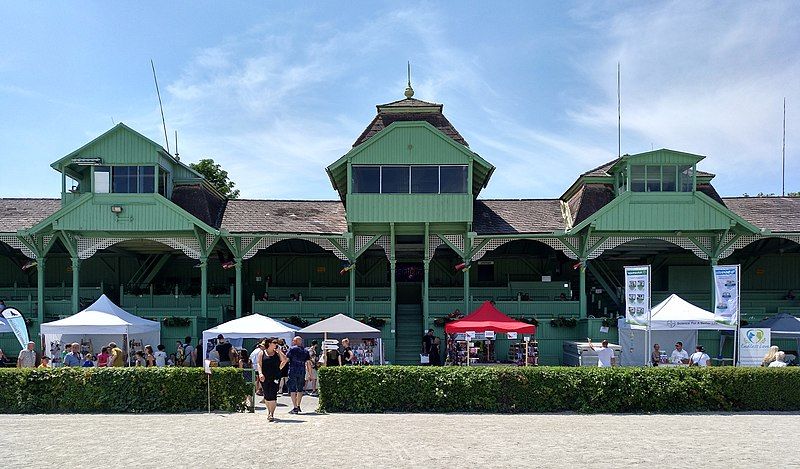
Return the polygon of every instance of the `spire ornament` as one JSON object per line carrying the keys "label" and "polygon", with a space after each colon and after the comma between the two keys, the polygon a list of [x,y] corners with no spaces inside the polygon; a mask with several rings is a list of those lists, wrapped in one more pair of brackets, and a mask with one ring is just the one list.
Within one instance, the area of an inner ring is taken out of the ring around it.
{"label": "spire ornament", "polygon": [[406,98],[412,98],[414,94],[414,91],[411,85],[411,77],[410,60],[407,64],[407,79],[408,77],[407,87],[405,90],[404,94]]}

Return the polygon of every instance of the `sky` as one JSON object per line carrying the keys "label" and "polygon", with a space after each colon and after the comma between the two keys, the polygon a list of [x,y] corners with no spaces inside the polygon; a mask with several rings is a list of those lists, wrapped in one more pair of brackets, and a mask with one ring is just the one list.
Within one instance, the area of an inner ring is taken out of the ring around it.
{"label": "sky", "polygon": [[345,2],[154,2],[0,2],[0,117],[0,197],[59,197],[60,175],[48,165],[122,121],[161,144],[164,140],[149,60],[155,61],[172,150],[177,129],[180,158],[187,163],[210,157],[227,169],[243,198],[336,199],[324,168],[346,153],[376,113],[375,105],[403,98],[407,61],[411,62],[415,98],[444,104],[444,113],[476,152],[497,167],[482,198],[552,198],[560,196],[578,175],[617,157],[617,63],[621,66],[622,153],[633,154],[663,147],[707,156],[698,169],[718,174],[712,183],[723,196],[781,192],[782,102],[787,101],[786,146],[786,192],[800,190],[800,9],[794,1],[736,2],[592,2],[498,1],[386,2],[373,0]]}

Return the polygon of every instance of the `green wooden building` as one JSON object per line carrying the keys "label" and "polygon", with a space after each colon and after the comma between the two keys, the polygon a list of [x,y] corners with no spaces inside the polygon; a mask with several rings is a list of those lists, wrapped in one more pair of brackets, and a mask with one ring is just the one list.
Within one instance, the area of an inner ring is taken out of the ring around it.
{"label": "green wooden building", "polygon": [[[63,176],[60,199],[0,199],[0,297],[29,317],[32,335],[41,323],[72,314],[103,293],[136,315],[166,321],[161,340],[166,346],[228,319],[255,312],[278,318],[297,317],[312,321],[341,312],[360,318],[381,318],[387,359],[395,363],[416,363],[423,329],[433,327],[442,335],[441,318],[455,311],[470,312],[487,299],[512,317],[537,318],[542,363],[558,364],[563,340],[589,336],[617,341],[616,329],[599,333],[601,321],[622,311],[622,278],[624,265],[651,264],[655,301],[673,292],[704,308],[711,308],[711,264],[743,264],[743,318],[751,321],[780,312],[800,313],[800,301],[786,297],[789,290],[800,288],[800,198],[721,198],[712,185],[713,175],[699,169],[704,156],[664,149],[618,158],[582,174],[558,199],[482,200],[479,192],[489,184],[495,166],[474,151],[443,114],[443,106],[415,99],[409,87],[405,99],[377,106],[377,115],[348,151],[326,169],[338,200],[226,200],[197,173],[157,143],[121,123],[50,165]],[[549,321],[562,316],[578,318],[576,327],[553,327]],[[712,354],[717,353],[716,333],[700,333]],[[2,337],[0,346],[12,352],[20,348],[12,337]]]}

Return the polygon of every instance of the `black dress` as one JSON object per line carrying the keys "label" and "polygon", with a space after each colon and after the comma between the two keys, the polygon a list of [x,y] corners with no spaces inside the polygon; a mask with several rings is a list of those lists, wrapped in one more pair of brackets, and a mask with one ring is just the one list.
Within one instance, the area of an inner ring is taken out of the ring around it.
{"label": "black dress", "polygon": [[261,384],[265,400],[270,401],[277,401],[278,385],[277,381],[279,381],[281,376],[280,363],[280,355],[276,352],[273,356],[269,356],[266,352],[262,353],[261,365],[260,369],[265,378]]}
{"label": "black dress", "polygon": [[429,354],[430,366],[441,366],[441,356],[440,354],[439,345],[434,343],[430,345]]}

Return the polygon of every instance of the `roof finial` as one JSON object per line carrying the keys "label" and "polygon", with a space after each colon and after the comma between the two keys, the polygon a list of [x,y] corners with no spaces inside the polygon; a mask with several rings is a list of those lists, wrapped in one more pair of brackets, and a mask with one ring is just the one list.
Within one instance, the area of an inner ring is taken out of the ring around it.
{"label": "roof finial", "polygon": [[408,82],[407,87],[405,90],[404,94],[406,98],[412,98],[414,94],[414,91],[411,85],[411,75],[410,60],[407,65],[407,72]]}

